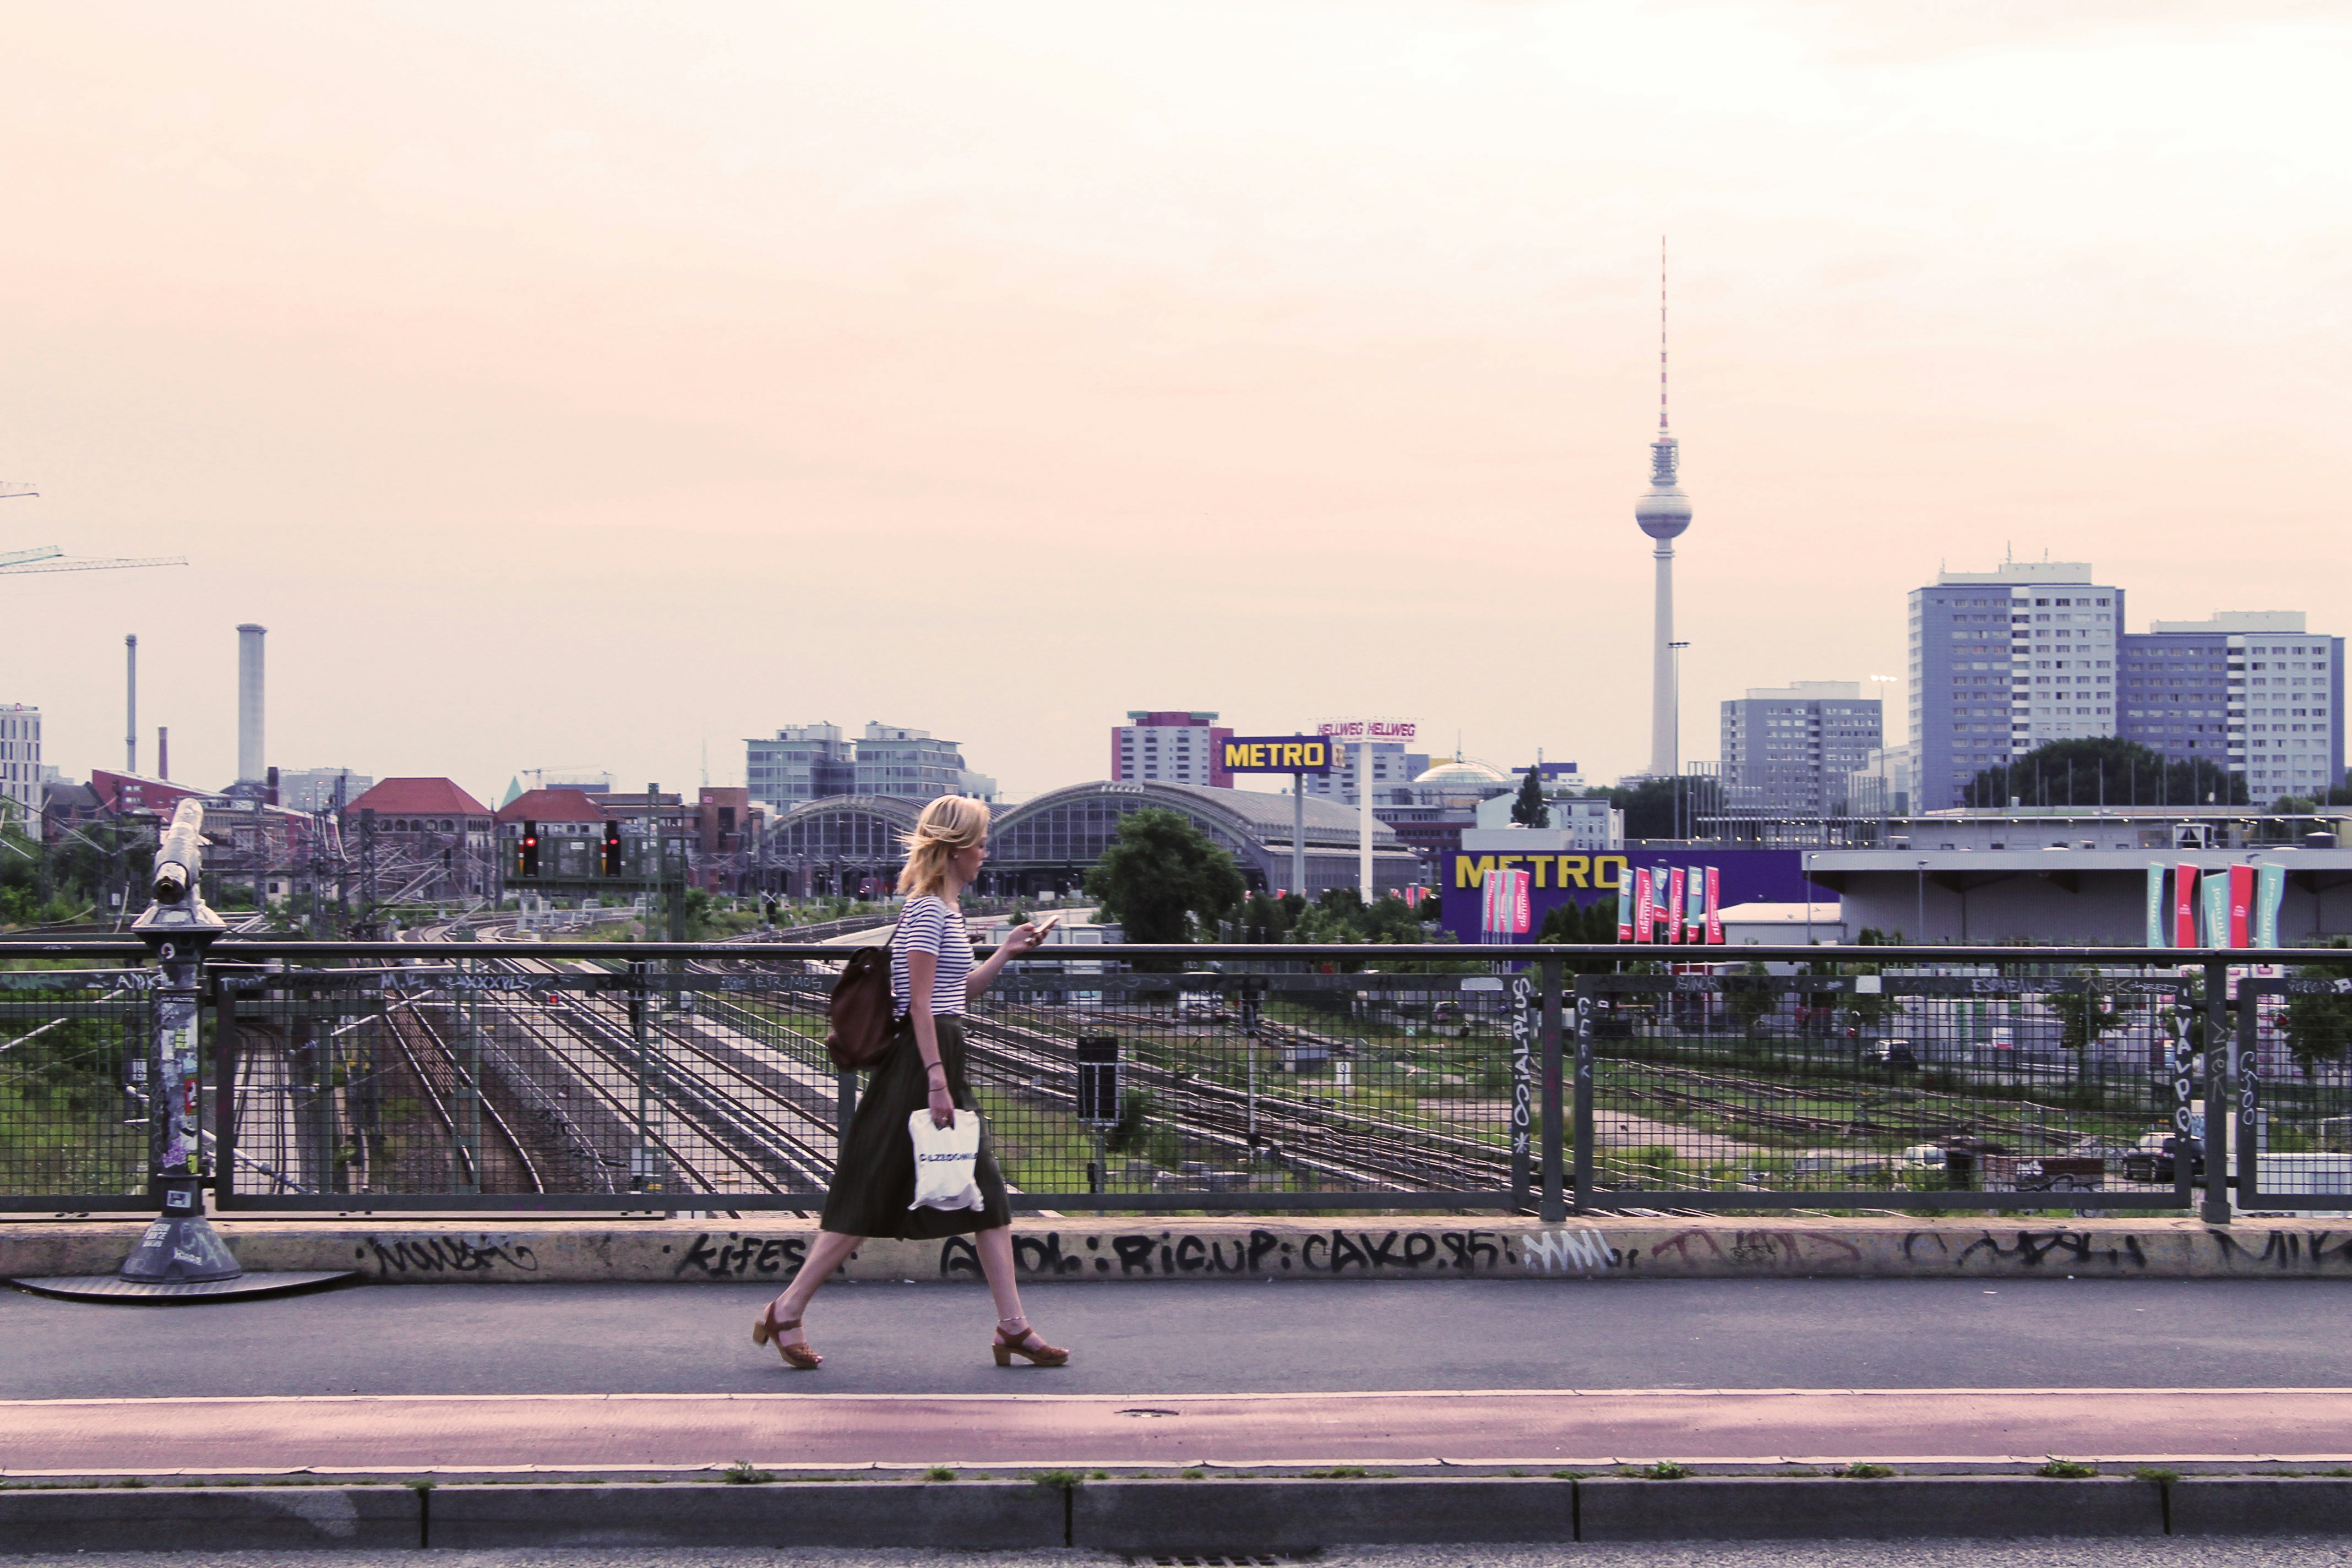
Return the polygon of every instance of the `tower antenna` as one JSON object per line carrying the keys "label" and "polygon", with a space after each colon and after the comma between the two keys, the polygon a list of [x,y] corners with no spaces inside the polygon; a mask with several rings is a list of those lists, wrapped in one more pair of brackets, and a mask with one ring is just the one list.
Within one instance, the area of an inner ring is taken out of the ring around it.
{"label": "tower antenna", "polygon": [[1661,325],[1660,381],[1661,385],[1660,428],[1662,435],[1668,430],[1667,401],[1668,384],[1667,284],[1667,236],[1661,235],[1661,279],[1660,321]]}

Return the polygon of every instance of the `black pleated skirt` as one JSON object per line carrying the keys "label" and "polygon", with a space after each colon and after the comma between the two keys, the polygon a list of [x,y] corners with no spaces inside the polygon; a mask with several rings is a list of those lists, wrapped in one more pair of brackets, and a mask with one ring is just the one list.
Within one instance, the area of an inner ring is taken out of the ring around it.
{"label": "black pleated skirt", "polygon": [[[981,1210],[910,1208],[915,1188],[913,1142],[908,1127],[910,1115],[929,1107],[927,1075],[909,1020],[901,1018],[895,1028],[889,1053],[873,1072],[853,1116],[820,1221],[824,1230],[854,1236],[931,1239],[1008,1226],[1012,1214],[989,1131],[984,1121],[974,1177],[984,1202]],[[975,1109],[965,1072],[965,1047],[961,1018],[934,1016],[935,1030],[952,1101],[961,1111]]]}

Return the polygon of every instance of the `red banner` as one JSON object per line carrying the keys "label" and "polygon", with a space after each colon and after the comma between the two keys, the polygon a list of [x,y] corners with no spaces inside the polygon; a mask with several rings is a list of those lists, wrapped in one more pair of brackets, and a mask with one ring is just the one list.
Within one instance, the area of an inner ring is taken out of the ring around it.
{"label": "red banner", "polygon": [[2257,877],[2256,868],[2249,865],[2235,865],[2229,868],[2229,944],[2235,949],[2252,946],[2252,913],[2254,902]]}
{"label": "red banner", "polygon": [[2193,948],[2200,946],[2195,895],[2199,873],[2194,866],[2179,865],[2175,868],[2173,893],[2174,947]]}

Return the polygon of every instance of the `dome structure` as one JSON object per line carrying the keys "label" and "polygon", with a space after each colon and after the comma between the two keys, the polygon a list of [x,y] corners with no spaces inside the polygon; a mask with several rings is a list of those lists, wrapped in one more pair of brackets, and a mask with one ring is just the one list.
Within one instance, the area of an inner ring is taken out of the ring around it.
{"label": "dome structure", "polygon": [[1451,808],[1473,806],[1511,787],[1510,776],[1486,763],[1467,760],[1458,756],[1437,763],[1413,780],[1414,792],[1422,804]]}

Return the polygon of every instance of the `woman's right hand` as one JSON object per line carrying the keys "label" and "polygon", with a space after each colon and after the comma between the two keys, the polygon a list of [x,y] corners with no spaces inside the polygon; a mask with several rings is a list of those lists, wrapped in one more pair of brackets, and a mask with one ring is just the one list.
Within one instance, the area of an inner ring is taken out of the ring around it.
{"label": "woman's right hand", "polygon": [[933,1084],[929,1092],[929,1110],[934,1127],[945,1129],[954,1125],[956,1112],[951,1095],[943,1084]]}

